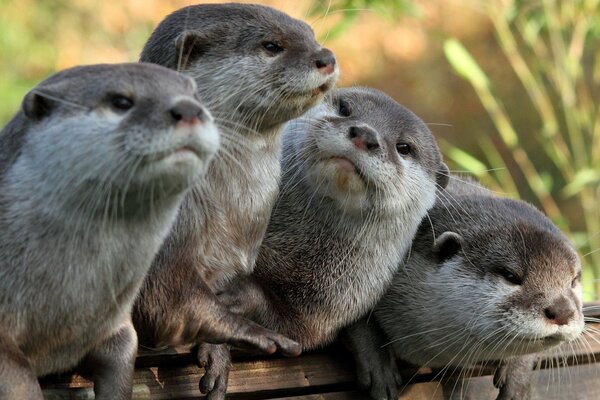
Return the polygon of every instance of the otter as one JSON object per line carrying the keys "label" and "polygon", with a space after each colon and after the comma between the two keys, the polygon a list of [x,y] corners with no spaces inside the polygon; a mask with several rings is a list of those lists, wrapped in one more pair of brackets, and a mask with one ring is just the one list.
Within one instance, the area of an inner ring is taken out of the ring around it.
{"label": "otter", "polygon": [[374,309],[374,322],[349,329],[348,342],[357,360],[359,382],[369,390],[373,398],[396,397],[395,358],[420,366],[439,367],[460,367],[487,360],[505,360],[496,374],[495,383],[500,389],[498,399],[527,399],[530,395],[530,378],[536,358],[535,353],[578,338],[584,327],[582,308],[581,267],[577,252],[565,236],[538,210],[525,202],[498,197],[472,180],[453,176],[445,191],[441,191],[438,200],[420,226],[411,250],[398,271],[389,290]]}
{"label": "otter", "polygon": [[195,98],[196,85],[193,79],[157,65],[135,63],[76,67],[52,75],[25,96],[21,109],[0,133],[0,399],[43,399],[37,376],[68,371],[79,364],[83,374],[93,380],[97,400],[131,399],[134,360],[137,349],[137,337],[130,318],[133,302],[156,254],[176,217],[179,206],[187,189],[201,180],[219,146],[219,135],[210,115]]}
{"label": "otter", "polygon": [[238,289],[220,294],[223,301],[238,312],[242,312],[261,324],[284,334],[301,343],[304,351],[330,344],[342,328],[354,322],[375,305],[389,284],[398,265],[410,245],[419,223],[429,207],[434,204],[437,188],[445,186],[448,174],[433,136],[424,123],[414,114],[380,91],[362,87],[335,90],[327,100],[302,117],[287,124],[283,139],[282,184],[252,277],[235,281]]}
{"label": "otter", "polygon": [[256,5],[232,4],[208,4],[186,7],[171,14],[158,25],[143,49],[141,60],[156,63],[188,74],[197,81],[199,94],[213,115],[222,135],[222,146],[216,160],[210,165],[205,184],[187,194],[174,227],[157,257],[135,307],[134,322],[142,343],[151,346],[201,343],[198,353],[199,362],[208,369],[199,387],[212,398],[223,397],[227,378],[221,372],[227,349],[213,346],[224,342],[242,347],[255,347],[270,354],[278,349],[289,355],[297,355],[301,349],[297,343],[261,327],[242,316],[231,313],[214,294],[227,287],[232,278],[252,271],[277,193],[280,176],[280,133],[283,123],[298,116],[320,101],[337,80],[339,70],[333,53],[317,44],[310,26],[272,8]]}

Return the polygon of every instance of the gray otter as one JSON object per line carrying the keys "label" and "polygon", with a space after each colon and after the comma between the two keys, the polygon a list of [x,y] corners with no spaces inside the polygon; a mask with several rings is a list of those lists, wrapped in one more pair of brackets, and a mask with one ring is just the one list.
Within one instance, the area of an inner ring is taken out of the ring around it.
{"label": "gray otter", "polygon": [[236,298],[236,291],[222,294],[223,301],[267,327],[283,333],[300,342],[306,351],[332,342],[339,331],[359,318],[375,305],[389,284],[398,265],[407,250],[422,218],[435,201],[436,188],[446,186],[448,169],[443,163],[433,135],[418,117],[383,93],[370,88],[348,88],[335,91],[327,100],[303,117],[288,124],[283,139],[282,183],[252,279],[238,280],[240,294]]}
{"label": "gray otter", "polygon": [[[175,225],[153,266],[135,308],[134,321],[142,342],[155,346],[205,342],[257,347],[263,351],[272,352],[278,348],[287,354],[299,354],[298,344],[230,312],[213,294],[223,289],[232,277],[251,272],[266,228],[279,183],[280,131],[283,123],[301,114],[318,102],[335,83],[338,73],[334,55],[316,42],[312,31],[308,25],[272,8],[257,5],[219,4],[190,6],[174,12],[160,23],[144,47],[141,59],[182,71],[196,79],[199,93],[213,114],[222,134],[222,149],[209,169],[206,184],[194,190],[186,197]],[[202,345],[199,352],[199,361],[208,368],[201,384],[201,392],[211,392],[212,399],[224,395],[226,376],[218,373],[225,368],[226,348]]]}
{"label": "gray otter", "polygon": [[130,64],[86,66],[65,70],[50,77],[25,96],[21,109],[0,134],[0,399],[43,399],[36,377],[69,370],[81,362],[82,372],[95,382],[96,400],[130,399],[137,340],[131,321],[131,308],[145,276],[173,222],[186,189],[201,178],[219,145],[218,132],[209,115],[195,99],[195,82],[187,77],[154,64]]}
{"label": "gray otter", "polygon": [[528,399],[535,356],[525,356],[577,338],[582,332],[584,325],[582,310],[581,267],[577,252],[560,231],[539,211],[525,202],[496,197],[476,183],[453,178],[420,226],[409,256],[397,273],[390,289],[374,310],[374,316],[386,337],[377,339],[376,326],[355,328],[353,349],[357,359],[358,375],[374,398],[383,398],[387,392],[396,399],[395,357],[389,358],[381,344],[391,345],[394,356],[416,365],[434,367],[465,366],[485,360],[505,360],[506,364],[497,372],[495,384],[501,388],[498,399]]}

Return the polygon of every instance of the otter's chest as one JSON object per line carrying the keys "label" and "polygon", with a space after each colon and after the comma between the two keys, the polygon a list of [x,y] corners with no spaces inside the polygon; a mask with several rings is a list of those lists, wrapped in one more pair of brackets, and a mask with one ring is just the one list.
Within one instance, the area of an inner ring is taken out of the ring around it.
{"label": "otter's chest", "polygon": [[[49,326],[33,335],[34,331],[30,331],[26,342],[21,348],[26,355],[37,376],[69,370],[75,366],[96,346],[100,344],[111,336],[130,319],[131,301],[125,301],[124,304],[120,304],[113,307],[98,307],[97,315],[84,315],[79,312],[78,318],[67,318],[58,325]],[[82,297],[82,301],[88,300]],[[131,300],[135,297],[131,296]]]}
{"label": "otter's chest", "polygon": [[[108,338],[128,320],[135,297],[166,230],[146,235],[130,230],[113,229],[103,237],[89,237],[85,240],[67,239],[63,236],[58,236],[62,244],[48,238],[26,253],[32,255],[26,260],[37,264],[29,277],[31,285],[25,290],[30,292],[18,307],[19,320],[23,321],[19,326],[18,342],[38,375],[63,371],[73,367],[95,346]],[[53,251],[60,245],[65,246],[66,241],[67,247],[60,252]]]}
{"label": "otter's chest", "polygon": [[386,243],[379,243],[357,250],[355,257],[344,261],[342,276],[338,279],[332,276],[329,281],[335,288],[334,295],[328,298],[332,310],[337,310],[333,319],[339,319],[345,323],[359,318],[371,309],[383,295],[385,291],[390,285],[404,253],[401,244],[389,239]]}
{"label": "otter's chest", "polygon": [[239,273],[251,273],[277,196],[280,177],[279,153],[277,149],[264,150],[241,155],[237,161],[237,167],[223,167],[217,171],[213,171],[208,189],[204,190],[209,207],[203,225],[203,242],[198,255],[204,268],[204,279],[213,289],[220,281],[226,281]]}
{"label": "otter's chest", "polygon": [[[391,283],[408,245],[401,239],[402,235],[391,235],[384,237],[374,233],[365,235],[363,241],[340,241],[337,246],[330,244],[327,248],[328,257],[322,257],[320,265],[309,267],[312,272],[311,281],[302,285],[303,292],[296,295],[296,303],[307,312],[314,313],[314,318],[308,318],[321,325],[320,329],[324,331],[334,331],[353,322],[371,310],[383,295]],[[304,299],[312,299],[308,305]]]}

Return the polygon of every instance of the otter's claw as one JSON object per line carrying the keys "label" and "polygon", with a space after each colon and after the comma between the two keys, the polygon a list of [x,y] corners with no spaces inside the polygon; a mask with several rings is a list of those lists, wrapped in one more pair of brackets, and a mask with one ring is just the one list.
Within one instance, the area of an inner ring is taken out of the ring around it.
{"label": "otter's claw", "polygon": [[248,324],[241,331],[238,335],[234,335],[229,341],[230,344],[242,348],[255,348],[265,353],[270,354],[275,353],[278,349],[284,356],[297,356],[301,353],[302,349],[300,344],[282,335],[266,329],[255,323],[248,321]]}

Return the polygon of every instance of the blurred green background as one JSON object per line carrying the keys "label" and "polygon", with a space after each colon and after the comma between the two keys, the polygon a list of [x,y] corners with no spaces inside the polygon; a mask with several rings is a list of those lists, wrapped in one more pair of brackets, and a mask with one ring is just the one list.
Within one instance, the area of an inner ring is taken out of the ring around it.
{"label": "blurred green background", "polygon": [[[600,117],[598,103],[600,75],[600,13],[598,0],[552,0],[530,1],[504,0],[475,1],[463,0],[401,0],[255,1],[273,6],[310,23],[322,42],[337,54],[342,72],[340,85],[369,85],[383,90],[419,115],[436,135],[452,170],[470,172],[493,190],[534,203],[556,222],[578,247],[584,264],[584,289],[586,301],[600,297]],[[196,2],[177,0],[53,0],[0,0],[0,121],[3,126],[17,110],[24,94],[46,76],[58,70],[79,64],[136,61],[143,44],[159,21],[176,9]]]}

